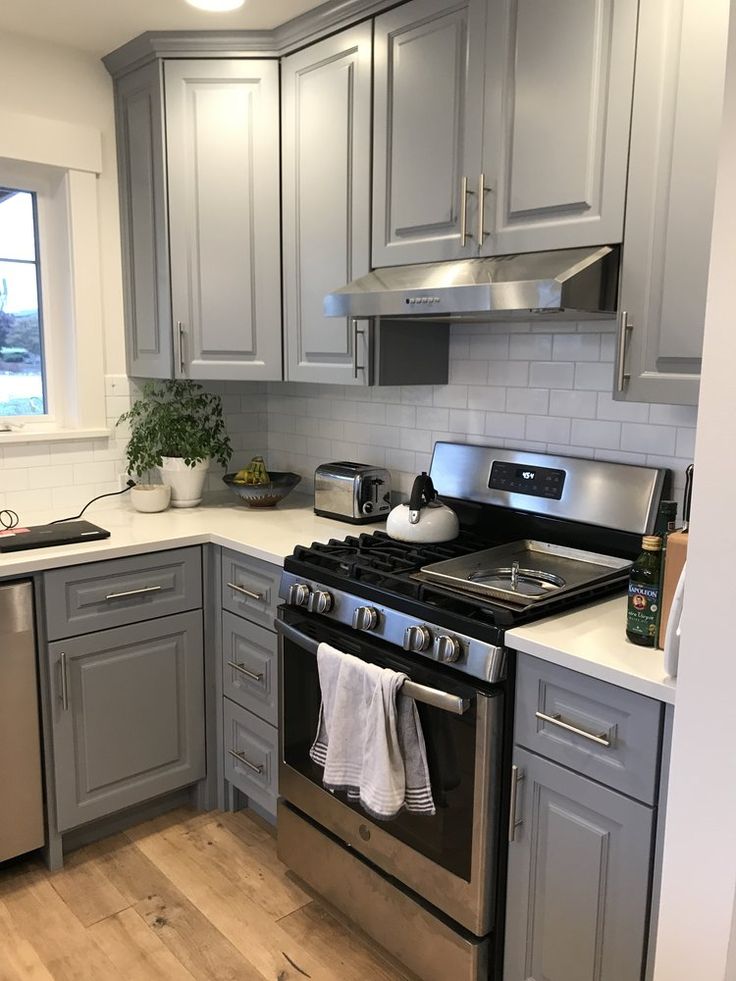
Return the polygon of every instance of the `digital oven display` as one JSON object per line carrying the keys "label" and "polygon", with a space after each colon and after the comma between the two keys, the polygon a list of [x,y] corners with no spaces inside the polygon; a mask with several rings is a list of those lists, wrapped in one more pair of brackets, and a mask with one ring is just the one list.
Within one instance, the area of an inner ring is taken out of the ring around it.
{"label": "digital oven display", "polygon": [[499,461],[493,461],[488,487],[493,489],[530,496],[559,500],[562,494],[566,473],[562,470],[540,467],[527,467],[516,464]]}

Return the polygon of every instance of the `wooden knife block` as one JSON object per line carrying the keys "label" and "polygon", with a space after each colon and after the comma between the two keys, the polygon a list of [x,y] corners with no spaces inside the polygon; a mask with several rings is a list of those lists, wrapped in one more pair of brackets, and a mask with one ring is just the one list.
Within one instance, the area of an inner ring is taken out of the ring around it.
{"label": "wooden knife block", "polygon": [[664,578],[662,596],[662,611],[657,648],[663,649],[667,626],[675,590],[687,557],[688,532],[676,531],[668,535],[665,561]]}

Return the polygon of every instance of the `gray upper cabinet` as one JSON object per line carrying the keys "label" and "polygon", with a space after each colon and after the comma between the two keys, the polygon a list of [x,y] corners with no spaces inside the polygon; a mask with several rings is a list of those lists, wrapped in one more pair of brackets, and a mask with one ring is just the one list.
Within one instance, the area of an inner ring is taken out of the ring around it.
{"label": "gray upper cabinet", "polygon": [[162,70],[162,62],[154,62],[116,81],[117,142],[120,200],[126,340],[128,371],[134,377],[169,378],[173,370],[173,345],[169,275]]}
{"label": "gray upper cabinet", "polygon": [[549,761],[517,748],[513,758],[520,779],[516,787],[516,825],[509,849],[508,886],[504,981],[641,981],[645,951],[650,871],[653,810]]}
{"label": "gray upper cabinet", "polygon": [[48,648],[53,691],[53,743],[58,829],[64,831],[200,780],[205,774],[204,698],[202,616],[199,610],[52,643]]}
{"label": "gray upper cabinet", "polygon": [[725,1],[704,5],[696,0],[650,0],[641,5],[622,271],[619,307],[621,312],[614,397],[636,401],[697,404],[698,395],[725,70],[729,7]]}
{"label": "gray upper cabinet", "polygon": [[374,51],[375,67],[373,173],[373,265],[377,267],[457,258],[474,254],[478,247],[467,222],[471,183],[464,194],[464,181],[481,172],[481,154],[486,0],[451,2],[447,0],[414,0],[375,18]]}
{"label": "gray upper cabinet", "polygon": [[329,292],[370,270],[370,164],[371,138],[372,28],[368,22],[307,48],[282,60],[282,161],[285,361],[288,380],[346,384],[367,384],[367,362],[352,321],[324,317],[323,298]]}
{"label": "gray upper cabinet", "polygon": [[157,60],[116,79],[117,132],[124,264],[128,367],[132,376],[208,379],[281,379],[281,340],[279,160],[279,68],[276,59],[201,59]]}
{"label": "gray upper cabinet", "polygon": [[638,0],[488,0],[483,179],[473,191],[482,196],[477,232],[483,256],[621,242],[622,238],[637,25]]}
{"label": "gray upper cabinet", "polygon": [[166,118],[172,310],[175,332],[176,376],[198,379],[281,379],[281,341],[279,195],[279,69],[276,60],[206,60],[167,60],[164,65]]}

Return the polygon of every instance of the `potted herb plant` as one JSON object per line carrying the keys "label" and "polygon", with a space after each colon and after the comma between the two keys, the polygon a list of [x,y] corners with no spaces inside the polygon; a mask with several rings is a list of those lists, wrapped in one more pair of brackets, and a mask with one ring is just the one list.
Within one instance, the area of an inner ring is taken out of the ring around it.
{"label": "potted herb plant", "polygon": [[142,395],[118,421],[129,423],[131,431],[126,453],[130,475],[140,478],[157,468],[164,485],[170,487],[171,503],[173,507],[194,507],[202,501],[202,491],[211,460],[216,460],[225,468],[233,452],[224,424],[221,400],[219,396],[205,392],[201,386],[188,380],[169,380],[162,382],[150,382],[145,385]]}

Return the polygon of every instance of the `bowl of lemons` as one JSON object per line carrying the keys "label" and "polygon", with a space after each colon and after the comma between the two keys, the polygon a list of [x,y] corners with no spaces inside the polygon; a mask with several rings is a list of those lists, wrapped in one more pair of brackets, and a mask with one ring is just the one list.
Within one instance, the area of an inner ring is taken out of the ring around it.
{"label": "bowl of lemons", "polygon": [[301,475],[289,472],[268,471],[262,457],[254,457],[248,466],[234,473],[226,473],[222,481],[247,506],[253,508],[272,508],[285,498],[301,481]]}

